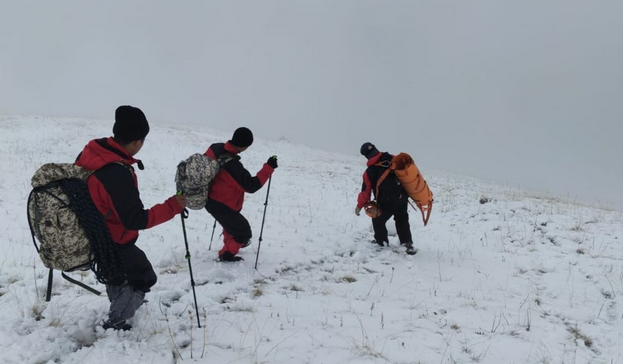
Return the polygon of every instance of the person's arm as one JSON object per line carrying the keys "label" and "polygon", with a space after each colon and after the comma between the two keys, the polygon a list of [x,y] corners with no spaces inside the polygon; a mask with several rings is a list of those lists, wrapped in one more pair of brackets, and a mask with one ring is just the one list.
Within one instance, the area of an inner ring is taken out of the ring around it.
{"label": "person's arm", "polygon": [[241,187],[246,193],[254,193],[260,189],[266,182],[275,169],[265,163],[260,171],[253,177],[242,165],[239,161],[234,160],[225,164],[224,168]]}
{"label": "person's arm", "polygon": [[118,164],[112,164],[97,172],[96,176],[100,181],[110,197],[113,206],[121,222],[126,229],[131,230],[142,230],[147,229],[165,222],[173,218],[177,214],[183,211],[183,207],[179,204],[175,196],[170,197],[162,203],[158,204],[147,210],[145,209],[140,197],[132,172],[125,167]]}
{"label": "person's arm", "polygon": [[363,177],[363,182],[361,191],[358,195],[357,204],[357,208],[360,209],[368,202],[370,201],[371,194],[372,192],[372,188],[367,172],[364,172]]}

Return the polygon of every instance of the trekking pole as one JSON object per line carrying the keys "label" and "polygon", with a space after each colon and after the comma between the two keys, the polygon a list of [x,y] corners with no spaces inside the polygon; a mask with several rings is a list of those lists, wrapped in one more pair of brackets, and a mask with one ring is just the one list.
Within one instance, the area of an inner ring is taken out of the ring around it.
{"label": "trekking pole", "polygon": [[266,211],[268,203],[268,199],[269,195],[272,176],[269,179],[267,190],[266,199],[264,205],[263,219],[262,220],[260,235],[258,241],[258,248],[256,257],[255,266],[254,268],[257,270],[257,266],[259,257],[259,255],[262,239],[263,230],[266,213]]}
{"label": "trekking pole", "polygon": [[215,219],[213,227],[213,230],[211,236],[210,244],[209,245],[209,249],[207,250],[211,250],[211,248],[213,240],[216,224],[217,223],[216,219]]}
{"label": "trekking pole", "polygon": [[189,251],[189,247],[187,237],[184,219],[188,218],[189,213],[187,209],[184,209],[182,213],[180,214],[182,223],[183,233],[185,243],[186,251],[185,259],[187,259],[191,281],[191,285],[193,293],[197,317],[198,327],[201,328],[200,318],[199,314],[197,301],[195,289],[195,282],[193,276],[192,268],[191,263],[191,256]]}

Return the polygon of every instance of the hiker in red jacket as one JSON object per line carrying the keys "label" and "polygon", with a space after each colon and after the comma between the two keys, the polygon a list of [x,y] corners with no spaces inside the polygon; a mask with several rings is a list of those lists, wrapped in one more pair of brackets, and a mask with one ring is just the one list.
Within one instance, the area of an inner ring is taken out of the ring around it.
{"label": "hiker in red jacket", "polygon": [[211,184],[208,194],[208,200],[206,204],[206,209],[219,223],[223,227],[224,245],[218,254],[220,261],[230,262],[243,260],[237,255],[240,249],[249,245],[252,234],[249,222],[240,212],[242,208],[245,193],[254,193],[262,187],[278,166],[276,156],[270,157],[257,174],[253,176],[243,167],[238,154],[246,150],[253,142],[253,134],[247,127],[240,127],[234,133],[232,139],[225,143],[216,143],[211,145],[205,153],[205,155],[215,160],[224,155],[229,154],[232,158],[222,166]]}
{"label": "hiker in red jacket", "polygon": [[375,199],[381,211],[380,215],[372,219],[375,240],[373,242],[381,246],[389,245],[388,238],[388,232],[386,227],[386,223],[393,215],[395,222],[396,228],[400,243],[406,247],[409,254],[414,254],[412,238],[409,221],[408,208],[408,195],[393,172],[390,172],[386,179],[381,182],[377,190],[377,184],[381,176],[389,166],[393,156],[387,152],[381,153],[377,149],[372,143],[367,142],[362,145],[360,153],[368,159],[367,164],[367,168],[363,175],[363,183],[361,191],[358,196],[357,204],[355,210],[355,214],[359,217],[361,209],[371,200],[373,190]]}
{"label": "hiker in red jacket", "polygon": [[74,164],[95,172],[88,178],[87,183],[91,197],[95,205],[104,218],[125,274],[125,281],[105,285],[110,303],[109,319],[103,325],[104,329],[128,330],[132,326],[126,322],[132,318],[139,306],[143,303],[145,294],[157,281],[156,273],[143,251],[135,245],[139,235],[139,230],[148,229],[171,219],[185,208],[186,196],[173,196],[149,209],[145,209],[139,195],[137,179],[133,165],[136,164],[140,170],[144,169],[142,162],[133,157],[141,150],[149,130],[148,120],[140,109],[130,106],[121,106],[116,110],[113,131],[114,136],[90,141],[78,157]]}

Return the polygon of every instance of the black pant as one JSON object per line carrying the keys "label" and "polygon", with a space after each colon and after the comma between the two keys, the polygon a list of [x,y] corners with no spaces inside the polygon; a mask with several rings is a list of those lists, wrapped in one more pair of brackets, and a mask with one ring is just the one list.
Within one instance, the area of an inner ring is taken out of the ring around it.
{"label": "black pant", "polygon": [[372,219],[375,239],[378,242],[388,242],[388,232],[386,226],[387,221],[393,216],[394,217],[397,233],[401,244],[409,244],[413,243],[410,228],[408,210],[408,198],[403,195],[399,200],[388,203],[382,203],[381,208],[382,212],[380,216]]}
{"label": "black pant", "polygon": [[129,285],[135,289],[145,292],[149,292],[151,287],[155,285],[157,281],[157,276],[151,264],[143,251],[134,244],[126,244],[124,245],[119,245],[118,248],[119,255],[125,267],[126,279]]}
{"label": "black pant", "polygon": [[241,213],[230,208],[226,205],[220,202],[209,199],[206,205],[206,210],[214,217],[227,233],[233,237],[235,241],[243,245],[247,244],[250,240],[252,236],[252,233],[250,225],[248,221]]}

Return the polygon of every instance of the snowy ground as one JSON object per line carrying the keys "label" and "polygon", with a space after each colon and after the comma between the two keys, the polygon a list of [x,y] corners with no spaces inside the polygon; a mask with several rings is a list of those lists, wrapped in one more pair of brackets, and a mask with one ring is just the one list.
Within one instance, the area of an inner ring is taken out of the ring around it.
{"label": "snowy ground", "polygon": [[[411,223],[418,255],[406,256],[393,236],[389,248],[380,249],[367,242],[372,238],[370,219],[353,213],[365,161],[362,157],[333,154],[283,142],[258,141],[242,156],[244,165],[254,174],[271,154],[278,154],[280,166],[273,177],[258,269],[253,269],[267,186],[254,195],[248,195],[243,212],[253,225],[254,244],[242,252],[245,262],[231,264],[215,263],[216,252],[221,246],[218,226],[212,249],[208,250],[214,220],[204,211],[192,211],[186,222],[202,326],[197,328],[180,218],[141,233],[138,244],[147,253],[159,275],[159,281],[136,316],[133,330],[126,332],[103,331],[99,325],[106,316],[109,302],[62,280],[57,272],[51,303],[44,300],[47,271],[36,254],[27,225],[25,204],[33,172],[44,162],[72,162],[89,139],[111,135],[112,120],[99,121],[0,116],[0,188],[0,363],[280,363],[544,363],[586,363],[623,364],[623,214],[580,206],[468,178],[445,175],[421,168],[437,198],[429,225],[423,228],[420,213],[411,212]],[[138,172],[141,196],[148,207],[174,194],[174,170],[178,162],[196,152],[203,152],[213,142],[226,140],[232,133],[180,127],[153,127],[139,156],[147,168]],[[91,273],[77,274],[72,275],[100,289]],[[424,167],[426,156],[413,156]]]}

